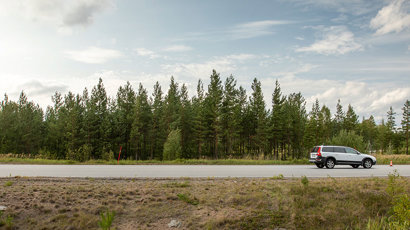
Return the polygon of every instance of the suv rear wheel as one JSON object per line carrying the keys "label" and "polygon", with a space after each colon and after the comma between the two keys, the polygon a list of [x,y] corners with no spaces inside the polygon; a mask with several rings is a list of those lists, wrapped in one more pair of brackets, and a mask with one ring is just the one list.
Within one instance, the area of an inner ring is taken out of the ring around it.
{"label": "suv rear wheel", "polygon": [[363,167],[368,169],[372,167],[372,163],[371,159],[365,159],[363,163]]}
{"label": "suv rear wheel", "polygon": [[316,163],[316,166],[319,168],[323,168],[324,166],[324,165],[320,163]]}
{"label": "suv rear wheel", "polygon": [[330,158],[331,159],[327,159],[326,164],[326,166],[325,164],[326,168],[330,169],[334,168],[335,164],[335,163],[334,159]]}

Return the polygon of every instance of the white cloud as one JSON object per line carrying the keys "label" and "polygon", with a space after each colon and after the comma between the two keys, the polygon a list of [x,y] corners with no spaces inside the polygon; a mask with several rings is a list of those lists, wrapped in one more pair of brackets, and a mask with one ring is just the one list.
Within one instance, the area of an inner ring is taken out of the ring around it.
{"label": "white cloud", "polygon": [[7,14],[17,15],[36,22],[40,22],[50,24],[56,27],[58,32],[66,34],[72,32],[72,28],[76,26],[85,26],[93,23],[96,15],[108,8],[113,7],[113,3],[112,0],[77,0],[73,1],[59,0],[16,0],[14,1],[9,1],[1,2],[0,13]]}
{"label": "white cloud", "polygon": [[315,52],[320,54],[329,55],[335,54],[336,55],[344,54],[362,49],[361,45],[355,41],[354,34],[350,31],[344,26],[334,26],[327,28],[322,28],[322,39],[317,41],[309,46],[305,47],[297,48],[295,52]]}
{"label": "white cloud", "polygon": [[72,59],[73,60],[86,63],[95,64],[104,63],[112,59],[114,59],[119,58],[123,56],[121,52],[116,50],[111,49],[107,49],[96,47],[90,47],[84,50],[68,51],[65,52],[68,58]]}
{"label": "white cloud", "polygon": [[199,32],[186,34],[183,38],[177,39],[177,41],[194,40],[221,41],[232,40],[237,40],[253,38],[272,34],[274,33],[273,28],[275,26],[290,24],[295,22],[283,20],[263,20],[261,21],[255,21],[238,24],[232,26],[227,28],[220,29],[203,32]]}
{"label": "white cloud", "polygon": [[171,52],[183,52],[192,50],[192,47],[187,46],[183,45],[172,45],[174,46],[170,46],[164,49],[164,51]]}
{"label": "white cloud", "polygon": [[237,25],[231,28],[227,31],[230,38],[234,40],[240,39],[244,39],[262,36],[264,35],[268,35],[273,33],[271,29],[274,26],[278,25],[282,25],[292,23],[289,21],[269,20],[265,20],[263,21],[259,21],[249,22]]}
{"label": "white cloud", "polygon": [[370,26],[371,28],[376,30],[376,35],[382,35],[394,32],[398,33],[406,29],[410,28],[410,16],[409,12],[410,6],[409,1],[405,2],[404,0],[394,0],[388,5],[382,8],[372,20],[371,19]]}
{"label": "white cloud", "polygon": [[153,59],[161,57],[162,56],[158,54],[153,51],[149,50],[145,48],[136,48],[135,50],[137,54],[137,55],[145,57],[150,57],[148,58]]}

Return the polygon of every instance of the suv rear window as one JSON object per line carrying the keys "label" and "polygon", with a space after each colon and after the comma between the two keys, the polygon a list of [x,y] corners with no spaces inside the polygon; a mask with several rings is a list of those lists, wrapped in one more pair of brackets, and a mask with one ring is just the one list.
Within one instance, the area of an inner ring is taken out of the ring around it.
{"label": "suv rear window", "polygon": [[346,153],[345,148],[341,147],[334,147],[334,152],[345,153]]}
{"label": "suv rear window", "polygon": [[333,152],[333,147],[323,147],[322,152]]}

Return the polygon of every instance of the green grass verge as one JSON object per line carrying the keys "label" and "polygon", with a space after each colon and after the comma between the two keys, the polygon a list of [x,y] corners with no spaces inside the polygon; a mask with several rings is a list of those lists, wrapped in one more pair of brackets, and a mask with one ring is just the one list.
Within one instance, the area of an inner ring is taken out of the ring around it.
{"label": "green grass verge", "polygon": [[[282,161],[276,160],[257,160],[235,159],[206,160],[190,159],[179,159],[171,161],[149,160],[140,161],[130,160],[120,160],[119,163],[121,165],[279,165],[302,164],[308,164],[308,159],[303,159]],[[55,164],[70,165],[74,164],[89,165],[116,165],[118,161],[114,160],[110,161],[98,160],[90,160],[85,162],[81,162],[70,160],[57,160],[43,159],[21,158],[4,158],[0,157],[0,163],[9,164]]]}
{"label": "green grass verge", "polygon": [[[200,159],[179,159],[171,161],[149,160],[140,161],[130,160],[120,160],[119,163],[121,165],[294,165],[294,164],[298,165],[309,164],[308,159],[296,159],[283,161],[279,160],[261,160],[239,159],[220,159],[216,160]],[[0,163],[5,164],[52,164],[71,165],[75,164],[84,165],[117,165],[117,160],[106,161],[102,160],[90,160],[85,162],[81,162],[70,160],[57,160],[45,159],[23,158],[5,157],[0,155]],[[392,160],[394,164],[410,164],[410,155],[376,155],[378,165],[383,164],[389,164]]]}

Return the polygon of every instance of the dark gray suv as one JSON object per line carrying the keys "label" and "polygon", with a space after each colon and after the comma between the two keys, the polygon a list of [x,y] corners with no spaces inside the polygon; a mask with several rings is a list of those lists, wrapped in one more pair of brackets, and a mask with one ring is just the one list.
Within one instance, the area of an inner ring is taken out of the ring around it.
{"label": "dark gray suv", "polygon": [[342,146],[332,146],[320,145],[322,146],[317,146],[312,149],[310,156],[309,162],[315,163],[318,168],[322,168],[325,166],[330,169],[337,165],[350,165],[354,168],[359,168],[357,167],[362,166],[365,168],[370,168],[376,164],[376,158],[370,155],[361,153],[353,148]]}

